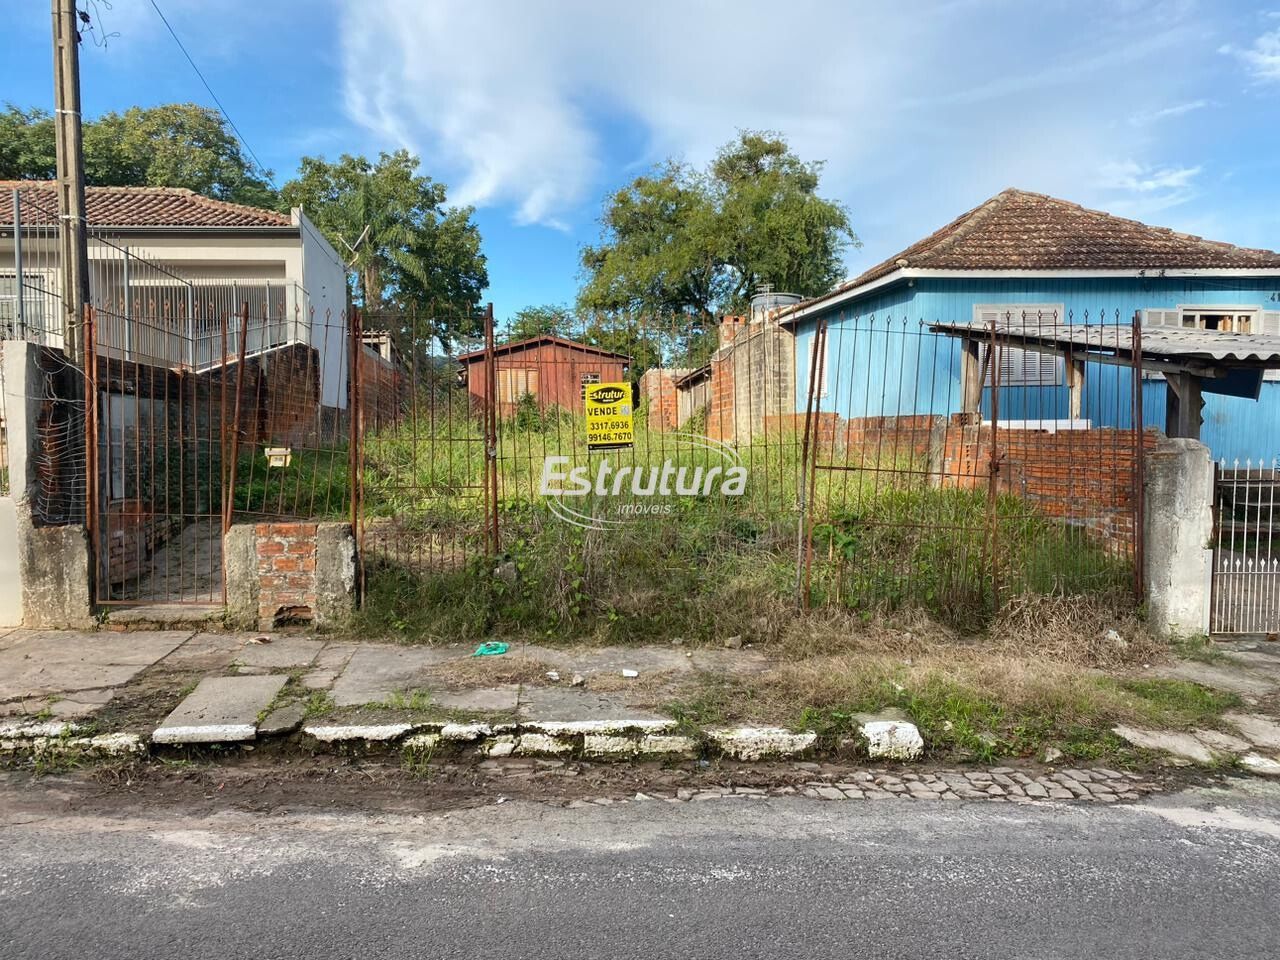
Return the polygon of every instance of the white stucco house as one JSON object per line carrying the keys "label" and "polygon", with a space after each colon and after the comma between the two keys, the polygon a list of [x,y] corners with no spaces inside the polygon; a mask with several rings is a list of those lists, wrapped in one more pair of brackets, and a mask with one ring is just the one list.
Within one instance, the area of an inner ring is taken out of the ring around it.
{"label": "white stucco house", "polygon": [[[98,312],[99,342],[113,355],[149,364],[202,370],[222,361],[224,344],[232,357],[238,355],[241,305],[249,302],[248,356],[293,344],[312,346],[321,358],[322,404],[341,409],[347,405],[347,278],[343,260],[298,207],[288,214],[211,199],[186,189],[165,187],[88,187],[86,193],[89,246],[91,300]],[[62,347],[57,200],[52,181],[0,181],[0,338],[20,338]]]}

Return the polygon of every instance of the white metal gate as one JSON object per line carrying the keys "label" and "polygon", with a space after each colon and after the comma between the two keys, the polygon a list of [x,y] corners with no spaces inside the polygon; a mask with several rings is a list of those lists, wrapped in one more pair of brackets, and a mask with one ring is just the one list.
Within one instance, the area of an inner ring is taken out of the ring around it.
{"label": "white metal gate", "polygon": [[1280,632],[1280,516],[1276,512],[1280,482],[1280,460],[1273,460],[1270,465],[1246,461],[1244,465],[1220,463],[1215,471],[1214,514],[1214,546],[1210,632],[1216,634],[1272,634]]}

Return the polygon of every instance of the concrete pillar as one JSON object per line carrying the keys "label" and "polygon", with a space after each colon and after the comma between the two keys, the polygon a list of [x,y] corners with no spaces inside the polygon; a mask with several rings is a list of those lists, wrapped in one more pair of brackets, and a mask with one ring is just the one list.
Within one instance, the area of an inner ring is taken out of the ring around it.
{"label": "concrete pillar", "polygon": [[84,627],[94,622],[90,588],[91,566],[87,532],[82,525],[41,526],[32,500],[39,495],[37,470],[40,448],[38,421],[45,388],[37,344],[12,340],[0,343],[0,380],[2,384],[9,480],[8,496],[0,497],[0,549],[7,559],[0,567],[0,620],[5,625],[24,625],[30,627]]}
{"label": "concrete pillar", "polygon": [[1208,633],[1212,568],[1213,498],[1213,466],[1208,447],[1190,438],[1168,438],[1146,454],[1144,498],[1144,577],[1149,622],[1158,632],[1187,636]]}

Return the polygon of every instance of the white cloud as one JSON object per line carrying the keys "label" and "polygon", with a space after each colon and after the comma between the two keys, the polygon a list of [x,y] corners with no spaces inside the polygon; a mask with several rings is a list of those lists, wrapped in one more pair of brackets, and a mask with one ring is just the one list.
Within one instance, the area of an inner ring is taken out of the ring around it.
{"label": "white cloud", "polygon": [[1164,120],[1184,115],[1205,108],[1211,104],[1210,100],[1202,98],[1132,115],[1129,122],[1133,126],[1144,126]]}
{"label": "white cloud", "polygon": [[1147,166],[1131,161],[1105,163],[1102,169],[1102,185],[1107,188],[1146,193],[1175,190],[1184,190],[1190,186],[1192,181],[1201,171],[1200,166],[1179,168]]}
{"label": "white cloud", "polygon": [[[1009,185],[1094,203],[1117,195],[1154,197],[1188,189],[1197,171],[1175,150],[1167,157],[1155,123],[1130,123],[1153,103],[1173,104],[1152,116],[1172,116],[1205,106],[1197,55],[1207,33],[1187,0],[1103,0],[1050,7],[1003,0],[908,3],[903,8],[797,0],[783,7],[766,0],[727,2],[664,0],[628,5],[569,0],[495,6],[467,0],[347,0],[341,22],[348,115],[391,146],[406,145],[422,154],[427,171],[451,184],[454,201],[510,207],[519,223],[582,224],[601,196],[640,167],[672,154],[701,163],[740,128],[780,129],[802,157],[828,160],[824,191],[848,201],[863,232],[878,238],[865,257],[919,238],[922,224],[936,226]],[[1116,169],[1099,181],[1101,161],[1118,156],[1138,166],[1125,177]],[[1109,23],[1101,40],[1095,26],[1101,16]]]}
{"label": "white cloud", "polygon": [[1244,64],[1257,82],[1262,83],[1280,81],[1280,30],[1274,30],[1262,34],[1254,40],[1249,48],[1240,48],[1229,44],[1219,47],[1219,53],[1234,56]]}

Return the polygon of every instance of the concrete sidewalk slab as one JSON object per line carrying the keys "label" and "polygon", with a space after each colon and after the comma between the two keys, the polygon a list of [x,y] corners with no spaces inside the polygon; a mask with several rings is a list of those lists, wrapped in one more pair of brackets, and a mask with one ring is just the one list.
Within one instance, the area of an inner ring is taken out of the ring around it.
{"label": "concrete sidewalk slab", "polygon": [[623,695],[599,693],[573,688],[525,686],[522,691],[518,712],[521,720],[546,721],[609,721],[613,722],[629,720],[660,721],[670,719],[657,714],[628,706]]}
{"label": "concrete sidewalk slab", "polygon": [[1181,660],[1159,666],[1153,672],[1157,676],[1188,681],[1244,696],[1258,697],[1265,696],[1280,687],[1280,681],[1237,664],[1231,666],[1202,663],[1197,661]]}
{"label": "concrete sidewalk slab", "polygon": [[194,691],[178,705],[152,734],[153,742],[167,744],[194,744],[253,740],[256,736],[258,718],[267,708],[288,680],[285,675],[214,677],[201,680]]}
{"label": "concrete sidewalk slab", "polygon": [[1223,718],[1237,728],[1243,736],[1257,746],[1273,750],[1280,750],[1280,724],[1268,717],[1257,715],[1235,714],[1225,714]]}
{"label": "concrete sidewalk slab", "polygon": [[492,687],[463,690],[432,690],[430,700],[432,704],[448,709],[474,713],[515,712],[518,706],[520,688],[516,683]]}
{"label": "concrete sidewalk slab", "polygon": [[597,674],[621,675],[622,669],[635,670],[641,675],[670,672],[687,673],[694,669],[683,648],[640,646],[623,647],[615,646],[576,649],[569,651],[532,644],[524,644],[515,651],[558,670],[565,676],[575,672],[587,677]]}
{"label": "concrete sidewalk slab", "polygon": [[316,658],[310,671],[302,677],[302,684],[309,689],[329,689],[346,667],[360,645],[355,643],[342,643],[330,642],[325,645]]}
{"label": "concrete sidewalk slab", "polygon": [[18,631],[19,640],[0,651],[0,701],[120,686],[170,653],[191,636],[190,631],[166,631],[123,634],[64,631]]}
{"label": "concrete sidewalk slab", "polygon": [[457,657],[457,652],[439,648],[360,645],[354,652],[344,668],[333,684],[331,696],[338,707],[384,702],[394,693],[428,686],[428,672],[430,667]]}
{"label": "concrete sidewalk slab", "polygon": [[230,666],[243,645],[244,637],[232,634],[210,633],[196,633],[163,659],[162,665],[187,670],[220,671]]}
{"label": "concrete sidewalk slab", "polygon": [[266,636],[270,643],[252,643],[253,636],[243,642],[233,664],[244,671],[309,668],[325,645],[323,641],[290,636],[254,635]]}

